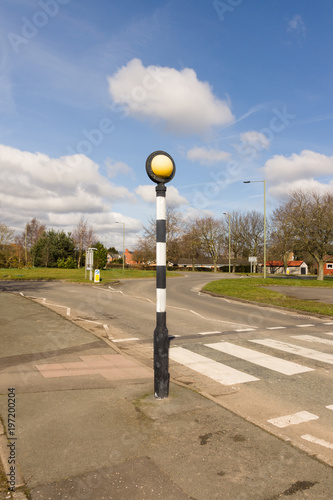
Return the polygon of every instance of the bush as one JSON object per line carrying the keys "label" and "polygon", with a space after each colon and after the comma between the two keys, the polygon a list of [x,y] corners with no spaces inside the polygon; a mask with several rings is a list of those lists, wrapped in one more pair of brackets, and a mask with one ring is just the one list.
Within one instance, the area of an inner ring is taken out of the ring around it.
{"label": "bush", "polygon": [[60,257],[57,261],[57,266],[58,268],[73,269],[77,267],[77,263],[76,262],[72,256],[70,256],[65,259],[64,258],[60,259]]}

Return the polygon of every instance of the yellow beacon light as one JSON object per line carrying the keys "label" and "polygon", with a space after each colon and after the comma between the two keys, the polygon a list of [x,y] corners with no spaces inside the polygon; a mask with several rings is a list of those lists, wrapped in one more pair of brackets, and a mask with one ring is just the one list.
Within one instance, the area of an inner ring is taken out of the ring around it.
{"label": "yellow beacon light", "polygon": [[171,160],[168,156],[160,154],[159,154],[152,159],[151,166],[152,171],[158,176],[160,177],[167,178],[172,174],[173,170],[173,164]]}
{"label": "yellow beacon light", "polygon": [[147,173],[151,180],[157,183],[161,183],[163,184],[168,182],[174,177],[175,173],[175,164],[171,156],[163,151],[156,151],[147,157],[146,166]]}

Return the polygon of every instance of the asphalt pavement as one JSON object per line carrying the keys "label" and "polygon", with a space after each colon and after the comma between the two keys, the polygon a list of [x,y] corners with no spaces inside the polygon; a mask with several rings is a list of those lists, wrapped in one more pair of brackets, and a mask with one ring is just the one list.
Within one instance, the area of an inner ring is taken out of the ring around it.
{"label": "asphalt pavement", "polygon": [[296,499],[332,499],[333,473],[331,468],[223,408],[214,401],[171,381],[169,397],[161,401],[153,397],[153,369],[128,356],[109,341],[96,336],[53,311],[18,294],[0,292],[1,319],[0,336],[0,413],[4,426],[0,430],[1,459],[11,481],[13,498],[27,497],[34,500],[61,499],[170,500],[244,499],[271,500],[292,496]]}

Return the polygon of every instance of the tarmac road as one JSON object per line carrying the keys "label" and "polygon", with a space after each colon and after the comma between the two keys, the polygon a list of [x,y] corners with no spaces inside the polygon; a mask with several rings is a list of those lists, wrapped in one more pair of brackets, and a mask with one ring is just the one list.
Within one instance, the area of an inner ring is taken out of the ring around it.
{"label": "tarmac road", "polygon": [[[125,339],[128,332],[119,328],[124,319],[123,312],[132,318],[134,325],[141,309],[145,318],[155,310],[152,295],[146,297],[140,284],[127,283],[115,290],[56,283],[20,283],[7,286],[21,289],[17,294],[0,292],[1,317],[0,336],[0,411],[8,438],[8,387],[15,388],[17,453],[17,488],[26,481],[32,500],[66,499],[155,500],[204,500],[208,499],[271,500],[292,496],[296,499],[331,499],[333,486],[333,467],[324,464],[291,445],[283,432],[291,433],[291,443],[297,434],[314,435],[326,426],[332,412],[330,408],[321,411],[322,401],[316,388],[308,399],[312,406],[317,401],[317,420],[308,420],[280,429],[282,439],[274,436],[274,425],[266,422],[268,433],[223,407],[232,397],[236,406],[241,401],[254,408],[264,395],[286,385],[287,380],[295,408],[302,399],[297,400],[297,393],[307,386],[301,382],[303,375],[312,383],[314,374],[321,376],[321,397],[326,398],[325,378],[330,376],[329,365],[322,362],[312,371],[286,376],[270,376],[262,370],[252,382],[225,385],[195,371],[197,364],[189,368],[174,361],[170,363],[171,377],[184,379],[182,387],[171,382],[169,398],[160,402],[153,397],[151,358],[151,321],[144,332],[140,321],[138,331],[139,341]],[[244,332],[229,329],[248,318],[261,319],[257,308],[250,308],[199,294],[194,281],[184,279],[173,286],[190,288],[194,301],[180,303],[178,299],[171,307],[181,307],[176,318],[169,314],[171,324],[176,325],[183,315],[184,327],[179,328],[178,344],[173,348],[204,355],[210,365],[206,343],[221,344],[221,339],[228,339],[235,345],[246,343],[249,335],[261,339],[262,325],[269,328],[269,314],[265,313],[259,327]],[[307,331],[309,318],[285,315],[271,310],[273,325],[285,318],[287,331],[292,324],[295,331]],[[215,395],[204,397],[190,389],[205,382]],[[8,459],[7,437],[0,428],[1,458]],[[325,338],[330,326],[320,322],[315,326],[322,332],[316,338]],[[201,329],[219,325],[221,333],[209,333]],[[265,336],[281,338],[279,330],[267,330]],[[236,371],[251,371],[251,365],[234,366]],[[266,400],[266,408],[285,410]],[[319,458],[323,444],[313,444]],[[77,313],[88,316],[87,306],[91,319],[78,319]],[[225,365],[231,364],[230,356],[226,355]],[[154,293],[147,281],[147,293]],[[234,315],[239,306],[240,320]],[[193,317],[192,327],[185,325]],[[26,295],[36,297],[40,299],[27,299]],[[219,321],[218,310],[224,314]],[[195,309],[188,310],[190,302]]]}
{"label": "tarmac road", "polygon": [[[221,275],[215,276],[211,273],[189,273],[181,278],[171,278],[167,280],[167,323],[170,335],[175,336],[170,348],[170,373],[172,378],[216,399],[220,404],[264,429],[333,465],[332,442],[332,346],[333,342],[331,321],[276,309],[246,304],[227,299],[211,297],[200,292],[203,285],[211,279],[221,279]],[[5,282],[2,286],[8,290],[14,290],[29,297],[39,297],[38,301],[73,319],[79,324],[108,339],[120,349],[148,366],[152,366],[152,342],[155,325],[155,280],[125,280],[117,284],[90,286],[60,283]],[[289,420],[298,422],[283,426],[277,419],[290,415],[297,415]]]}

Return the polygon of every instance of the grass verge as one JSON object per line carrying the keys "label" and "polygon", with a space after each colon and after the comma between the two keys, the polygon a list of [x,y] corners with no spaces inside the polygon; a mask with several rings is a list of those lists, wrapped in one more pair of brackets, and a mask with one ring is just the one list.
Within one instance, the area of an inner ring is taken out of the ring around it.
{"label": "grass verge", "polygon": [[333,280],[326,280],[322,282],[315,280],[272,278],[264,280],[263,278],[248,278],[243,279],[225,279],[208,283],[203,290],[223,296],[231,297],[255,302],[272,306],[282,307],[315,314],[319,314],[333,316],[333,305],[320,302],[295,298],[286,296],[282,293],[264,288],[267,286],[307,286],[326,287],[333,288]]}
{"label": "grass verge", "polygon": [[[43,268],[26,268],[19,269],[9,268],[7,269],[0,269],[0,280],[61,280],[70,282],[93,283],[93,282],[89,280],[89,272],[87,272],[88,278],[85,278],[85,268],[75,269]],[[126,269],[124,271],[121,269],[109,269],[107,270],[101,270],[101,279],[106,282],[121,279],[146,278],[152,278],[156,276],[156,272],[148,270]],[[175,276],[175,272],[168,272],[166,276]]]}

